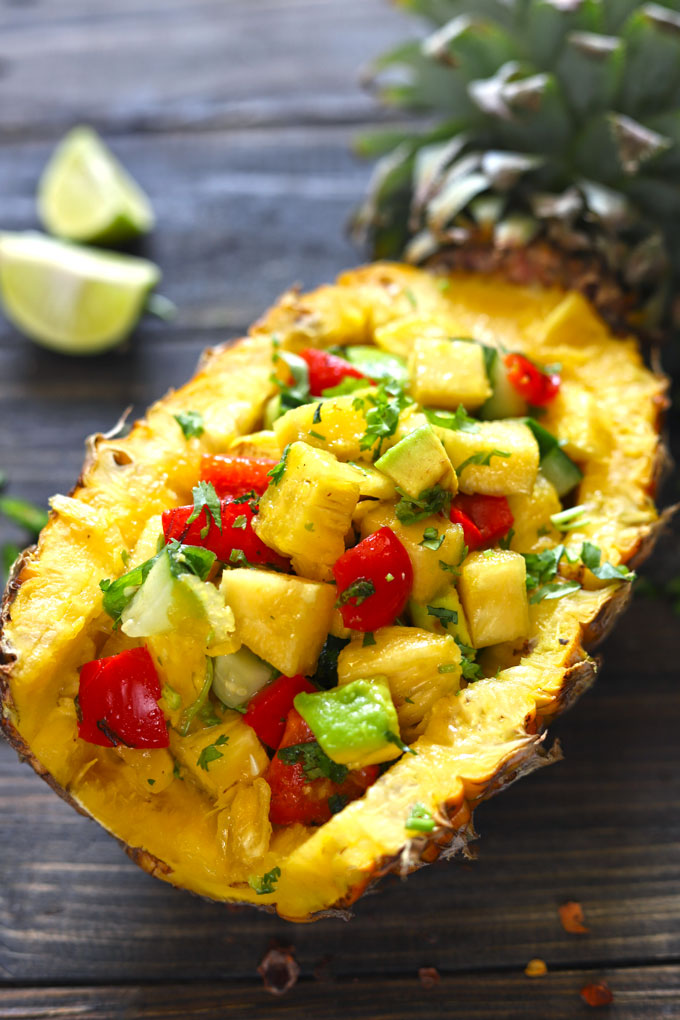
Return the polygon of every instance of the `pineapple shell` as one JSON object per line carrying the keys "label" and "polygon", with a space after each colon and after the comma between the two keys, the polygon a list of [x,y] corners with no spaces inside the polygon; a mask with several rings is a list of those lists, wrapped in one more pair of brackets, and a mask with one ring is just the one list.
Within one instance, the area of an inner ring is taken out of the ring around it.
{"label": "pineapple shell", "polygon": [[[76,739],[75,713],[68,709],[76,689],[77,666],[99,651],[110,627],[102,616],[98,579],[123,572],[120,549],[133,547],[147,519],[168,506],[188,501],[203,451],[226,448],[232,439],[260,427],[263,409],[274,388],[270,378],[273,333],[287,349],[367,341],[379,327],[413,315],[414,301],[422,315],[459,320],[461,330],[490,342],[501,340],[542,360],[551,349],[574,378],[591,379],[612,441],[607,456],[586,464],[578,502],[601,496],[585,536],[601,545],[605,558],[634,565],[648,554],[664,520],[654,509],[653,496],[666,455],[658,433],[667,382],[645,368],[634,341],[616,340],[584,300],[556,288],[540,291],[463,273],[440,276],[387,262],[354,270],[309,295],[287,294],[241,341],[206,353],[193,380],[155,404],[125,437],[101,434],[90,439],[83,473],[70,497],[56,497],[47,527],[16,564],[2,606],[0,686],[3,730],[18,752],[64,799],[111,831],[143,869],[165,881],[219,901],[256,904],[297,922],[346,910],[370,884],[388,871],[408,872],[439,857],[463,851],[474,834],[472,816],[476,805],[525,773],[559,758],[559,749],[546,749],[546,725],[577,699],[598,674],[599,662],[588,652],[612,627],[630,597],[629,584],[588,589],[533,607],[531,637],[518,648],[508,648],[499,674],[473,683],[460,694],[440,697],[414,749],[390,768],[367,793],[315,830],[298,826],[278,832],[260,869],[282,868],[274,893],[259,895],[233,869],[215,835],[215,815],[205,794],[189,782],[175,783],[155,797],[127,783],[128,762]],[[415,801],[433,810],[435,831],[409,839],[403,823]],[[188,408],[202,412],[207,425],[203,437],[185,440],[172,415]],[[225,802],[220,818],[234,810]]]}

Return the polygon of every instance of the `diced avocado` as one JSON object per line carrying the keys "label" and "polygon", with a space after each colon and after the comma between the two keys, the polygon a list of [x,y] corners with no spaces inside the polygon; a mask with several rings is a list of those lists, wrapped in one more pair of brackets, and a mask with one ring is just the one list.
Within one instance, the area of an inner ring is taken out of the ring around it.
{"label": "diced avocado", "polygon": [[487,370],[493,393],[480,409],[479,416],[486,420],[502,419],[514,417],[522,417],[527,414],[528,406],[525,400],[509,380],[505,363],[498,351],[489,349],[491,354],[487,358]]}
{"label": "diced avocado", "polygon": [[231,654],[215,657],[212,689],[221,702],[229,708],[235,708],[245,704],[260,690],[266,685],[275,673],[270,665],[258,657],[243,645],[239,650]]}
{"label": "diced avocado", "polygon": [[412,599],[408,602],[408,610],[414,626],[439,634],[447,634],[459,639],[464,645],[472,645],[466,617],[456,589],[453,584],[445,593],[433,599],[427,604],[419,603]]}
{"label": "diced avocado", "polygon": [[438,483],[450,489],[454,477],[449,459],[442,443],[430,425],[424,425],[412,432],[385,453],[376,463],[377,468],[392,478],[396,484],[411,498],[417,499],[422,492]]}
{"label": "diced avocado", "polygon": [[294,700],[295,707],[308,724],[322,749],[334,761],[355,769],[392,760],[402,753],[390,737],[400,739],[399,722],[388,684],[383,678],[357,680],[344,686],[311,694],[299,693]]}
{"label": "diced avocado", "polygon": [[462,564],[459,585],[461,601],[464,608],[472,640],[471,645],[477,649],[526,637],[529,632],[529,614],[526,590],[526,562],[521,554],[507,550],[495,549],[470,553]]}
{"label": "diced avocado", "polygon": [[455,410],[461,403],[468,412],[480,407],[491,396],[492,390],[486,373],[484,347],[473,341],[446,338],[442,339],[423,337],[415,341],[409,362],[412,394],[421,405],[432,405]]}
{"label": "diced avocado", "polygon": [[382,351],[375,346],[365,345],[347,346],[343,352],[344,357],[370,379],[376,380],[383,379],[389,379],[407,385],[409,377],[405,358]]}

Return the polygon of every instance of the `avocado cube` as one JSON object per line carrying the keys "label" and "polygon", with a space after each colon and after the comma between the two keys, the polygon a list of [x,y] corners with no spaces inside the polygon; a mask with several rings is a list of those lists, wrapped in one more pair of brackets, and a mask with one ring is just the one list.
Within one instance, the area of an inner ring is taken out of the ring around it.
{"label": "avocado cube", "polygon": [[399,756],[401,752],[390,737],[400,738],[399,722],[388,684],[383,678],[357,680],[344,686],[325,691],[298,694],[294,701],[295,707],[308,724],[322,749],[334,761],[354,769],[391,760]]}
{"label": "avocado cube", "polygon": [[393,479],[397,486],[411,498],[417,499],[422,492],[438,483],[447,489],[451,487],[455,477],[443,444],[429,424],[415,429],[389,450],[376,463],[376,467]]}

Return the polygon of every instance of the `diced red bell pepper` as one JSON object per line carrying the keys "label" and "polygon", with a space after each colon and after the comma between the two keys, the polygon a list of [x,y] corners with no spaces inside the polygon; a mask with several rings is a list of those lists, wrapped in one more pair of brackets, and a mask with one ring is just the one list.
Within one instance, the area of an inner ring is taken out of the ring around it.
{"label": "diced red bell pepper", "polygon": [[[281,760],[277,753],[272,760],[265,776],[271,790],[270,821],[277,825],[300,823],[307,825],[320,825],[328,821],[333,812],[328,799],[336,795],[346,802],[356,799],[378,778],[380,769],[374,765],[349,772],[345,780],[339,784],[325,778],[310,779],[305,773],[301,762],[289,764]],[[294,708],[288,714],[284,733],[278,750],[297,744],[314,742],[315,738],[310,728]]]}
{"label": "diced red bell pepper", "polygon": [[503,357],[508,379],[513,386],[530,405],[542,407],[550,403],[558,393],[561,383],[561,378],[559,374],[544,371],[523,355],[518,353],[510,353]]}
{"label": "diced red bell pepper", "polygon": [[413,584],[413,569],[408,553],[394,532],[388,527],[382,527],[340,556],[333,568],[339,598],[338,602],[344,625],[350,628],[366,632],[391,624],[404,608]]}
{"label": "diced red bell pepper", "polygon": [[240,496],[252,491],[261,496],[267,488],[270,481],[268,473],[276,464],[277,460],[261,457],[246,457],[224,454],[204,454],[201,461],[201,479],[211,483],[219,497],[232,496]]}
{"label": "diced red bell pepper", "polygon": [[90,743],[102,746],[114,746],[121,745],[138,749],[163,748],[169,745],[168,733],[164,716],[157,702],[161,695],[160,681],[150,654],[146,647],[124,651],[115,655],[86,663],[81,667],[78,699],[79,715],[78,730],[80,738]]}
{"label": "diced red bell pepper", "polygon": [[509,506],[507,498],[503,496],[499,497],[481,494],[459,494],[454,499],[451,509],[450,518],[453,523],[462,524],[465,542],[471,551],[485,545],[493,544],[506,535],[514,523],[514,518]]}
{"label": "diced red bell pepper", "polygon": [[267,546],[256,534],[252,525],[253,519],[256,515],[249,502],[237,502],[232,496],[220,500],[221,514],[221,530],[204,508],[191,524],[187,523],[193,511],[193,506],[184,506],[163,512],[163,529],[166,543],[175,540],[205,548],[213,552],[221,562],[239,566],[238,558],[232,558],[233,551],[241,551],[248,563],[273,566],[288,570],[289,561]]}
{"label": "diced red bell pepper", "polygon": [[311,396],[321,396],[323,391],[338,386],[345,378],[366,379],[370,382],[364,374],[349,362],[342,358],[314,348],[308,348],[300,351],[300,356],[307,364],[309,371],[309,383]]}
{"label": "diced red bell pepper", "polygon": [[282,676],[258,692],[251,700],[242,720],[254,729],[260,740],[271,748],[277,748],[282,739],[288,713],[292,709],[295,696],[302,692],[313,693],[317,688],[301,674],[293,677]]}

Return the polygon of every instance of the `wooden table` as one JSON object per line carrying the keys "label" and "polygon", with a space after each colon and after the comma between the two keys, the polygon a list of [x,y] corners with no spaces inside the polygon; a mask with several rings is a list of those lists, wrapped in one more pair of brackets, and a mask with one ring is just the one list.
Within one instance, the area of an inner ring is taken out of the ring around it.
{"label": "wooden table", "polygon": [[[256,912],[237,912],[172,889],[139,872],[104,832],[62,803],[7,747],[1,745],[2,851],[0,858],[0,1018],[200,1018],[291,1016],[362,1018],[570,1018],[588,1014],[578,989],[605,977],[616,996],[609,1015],[628,1020],[680,1016],[680,774],[677,619],[665,603],[638,600],[606,648],[607,667],[594,691],[555,728],[567,760],[526,780],[477,812],[482,840],[478,862],[432,866],[404,883],[394,880],[357,905],[355,919],[296,926]],[[39,350],[0,323],[0,465],[9,475],[12,493],[43,502],[54,492],[68,490],[79,470],[85,433],[109,427],[129,403],[138,410],[189,375],[203,346],[237,335],[292,281],[315,286],[360,258],[342,233],[348,213],[366,186],[369,168],[354,161],[348,147],[358,127],[379,115],[356,83],[357,68],[373,54],[400,38],[406,25],[383,0],[120,0],[113,4],[84,0],[0,1],[0,222],[8,230],[35,227],[34,198],[37,176],[56,139],[75,122],[89,122],[101,130],[153,199],[159,227],[144,249],[163,267],[165,292],[180,308],[172,323],[145,322],[128,349],[96,359],[70,360]],[[288,996],[276,1001],[264,989],[255,968],[272,942],[294,946],[302,977]],[[556,908],[567,899],[581,901],[590,933],[578,937],[562,930]],[[658,575],[679,569],[677,536],[656,560]],[[548,962],[548,976],[530,981],[522,971],[532,956]],[[426,989],[417,975],[420,967],[437,967],[442,980]],[[0,541],[19,537],[3,524]]]}

